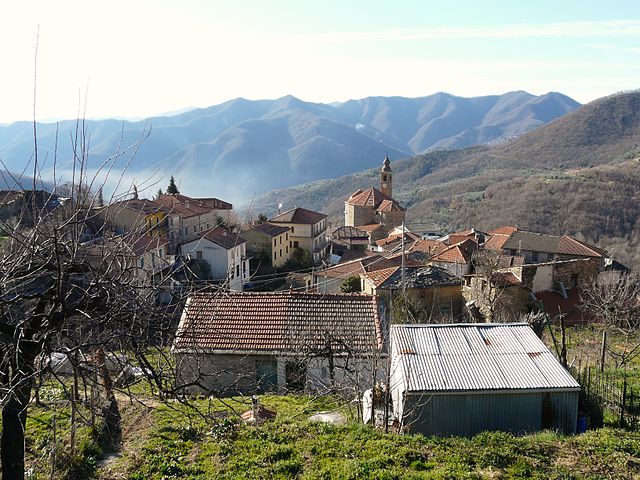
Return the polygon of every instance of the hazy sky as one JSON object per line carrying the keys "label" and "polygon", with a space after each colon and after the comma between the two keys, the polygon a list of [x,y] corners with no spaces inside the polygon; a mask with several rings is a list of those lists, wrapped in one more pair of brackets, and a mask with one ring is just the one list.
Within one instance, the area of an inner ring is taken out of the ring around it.
{"label": "hazy sky", "polygon": [[617,91],[640,88],[640,1],[525,1],[403,1],[209,0],[52,1],[3,0],[0,21],[0,123],[32,118],[34,55],[37,28],[40,24],[37,63],[37,119],[76,117],[80,98],[87,97],[86,117],[144,117],[188,107],[208,106],[234,98],[276,98],[290,93],[307,101],[331,102],[376,95],[425,96],[442,90],[462,97],[525,90],[535,95],[558,90],[583,103]]}

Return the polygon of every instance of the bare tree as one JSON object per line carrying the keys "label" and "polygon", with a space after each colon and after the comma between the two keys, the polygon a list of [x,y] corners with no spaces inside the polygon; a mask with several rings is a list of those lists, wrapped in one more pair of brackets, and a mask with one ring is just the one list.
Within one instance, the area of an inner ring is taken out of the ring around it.
{"label": "bare tree", "polygon": [[595,280],[581,289],[582,304],[581,308],[585,314],[603,323],[606,329],[618,331],[625,335],[627,340],[626,344],[631,346],[620,349],[607,348],[609,352],[617,361],[618,367],[628,363],[640,354],[640,342],[638,338],[640,331],[640,277],[636,274],[627,274],[616,278],[599,282]]}

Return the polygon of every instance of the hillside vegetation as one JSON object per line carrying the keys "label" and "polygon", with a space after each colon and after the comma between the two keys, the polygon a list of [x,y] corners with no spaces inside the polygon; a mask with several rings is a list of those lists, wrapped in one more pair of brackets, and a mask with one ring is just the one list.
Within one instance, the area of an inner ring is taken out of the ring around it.
{"label": "hillside vegetation", "polygon": [[[394,171],[394,196],[408,207],[408,220],[413,223],[436,223],[444,230],[471,227],[486,229],[511,223],[523,229],[556,234],[570,234],[606,247],[616,258],[633,266],[640,266],[640,228],[638,213],[640,195],[640,92],[630,92],[600,99],[519,138],[497,146],[433,152],[392,163]],[[285,207],[301,205],[327,212],[336,223],[341,221],[344,201],[354,189],[378,184],[378,168],[330,181],[319,182],[269,193],[255,201],[255,209],[272,210],[272,205],[282,202]]]}

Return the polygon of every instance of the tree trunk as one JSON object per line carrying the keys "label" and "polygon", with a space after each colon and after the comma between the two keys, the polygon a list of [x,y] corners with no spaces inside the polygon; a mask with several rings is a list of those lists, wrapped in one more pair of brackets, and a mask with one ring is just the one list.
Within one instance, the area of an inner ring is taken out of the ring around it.
{"label": "tree trunk", "polygon": [[30,399],[33,386],[33,378],[35,351],[36,347],[22,342],[19,346],[21,353],[17,356],[18,364],[13,366],[14,376],[10,379],[14,389],[2,409],[2,435],[0,441],[0,461],[2,465],[2,479],[7,480],[24,480],[25,466],[24,462],[25,444],[25,429],[27,414],[27,409]]}

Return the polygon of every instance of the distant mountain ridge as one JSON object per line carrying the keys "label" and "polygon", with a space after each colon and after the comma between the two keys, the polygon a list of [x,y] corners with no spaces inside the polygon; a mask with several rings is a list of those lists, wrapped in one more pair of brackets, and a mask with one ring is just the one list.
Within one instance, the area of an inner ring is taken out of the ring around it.
{"label": "distant mountain ridge", "polygon": [[[577,108],[579,104],[565,95],[554,92],[538,96],[519,91],[499,95],[465,98],[443,93],[417,98],[391,97],[372,97],[333,104],[310,103],[289,95],[275,100],[248,100],[240,98],[206,108],[192,110],[172,116],[159,116],[146,121],[88,120],[82,125],[90,136],[90,158],[96,170],[104,159],[145,137],[139,146],[126,152],[112,168],[115,178],[126,168],[127,179],[152,188],[165,185],[169,175],[174,175],[184,190],[196,195],[213,195],[236,202],[269,190],[321,179],[333,178],[375,166],[386,154],[395,159],[436,149],[448,149],[480,144],[493,144],[521,135]],[[45,172],[52,167],[57,127],[58,139],[56,170],[61,174],[71,169],[70,160],[73,155],[69,139],[78,127],[74,121],[64,121],[57,124],[38,124],[40,154]],[[0,157],[11,170],[21,171],[31,157],[33,146],[31,122],[19,122],[0,128]],[[147,137],[144,128],[151,128]]]}

